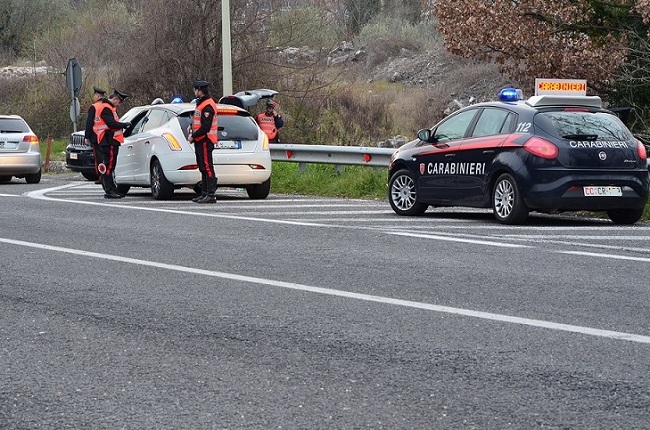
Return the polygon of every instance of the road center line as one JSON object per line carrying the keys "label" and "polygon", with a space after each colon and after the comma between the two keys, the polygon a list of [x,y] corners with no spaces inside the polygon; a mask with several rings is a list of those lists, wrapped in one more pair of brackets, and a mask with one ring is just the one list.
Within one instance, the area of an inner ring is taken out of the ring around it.
{"label": "road center line", "polygon": [[272,286],[287,289],[340,297],[418,309],[495,321],[529,326],[553,330],[577,333],[592,336],[650,344],[650,336],[592,328],[512,316],[437,305],[374,295],[363,294],[333,289],[317,287],[294,283],[195,268],[99,253],[4,238],[0,238],[0,242],[20,246],[64,253],[143,266],[232,280],[254,284]]}

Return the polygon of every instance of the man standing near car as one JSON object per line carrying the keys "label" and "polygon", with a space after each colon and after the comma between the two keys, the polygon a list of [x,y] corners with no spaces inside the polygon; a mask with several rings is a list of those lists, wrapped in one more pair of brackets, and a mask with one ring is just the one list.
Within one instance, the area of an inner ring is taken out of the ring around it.
{"label": "man standing near car", "polygon": [[96,107],[96,105],[101,99],[105,97],[106,91],[96,86],[93,86],[93,104],[89,107],[87,116],[85,129],[84,131],[85,143],[91,146],[94,158],[95,173],[98,177],[96,184],[101,183],[101,179],[98,171],[98,167],[100,155],[96,135],[93,130]]}
{"label": "man standing near car", "polygon": [[213,160],[213,151],[218,139],[217,134],[218,130],[217,117],[216,113],[217,109],[215,101],[210,96],[208,88],[210,83],[203,80],[198,80],[193,83],[195,96],[197,99],[192,123],[188,132],[188,142],[194,143],[196,158],[199,170],[202,176],[202,194],[191,200],[197,203],[216,203],[215,193],[217,188],[217,178],[215,174]]}
{"label": "man standing near car", "polygon": [[124,141],[123,129],[130,127],[130,122],[120,122],[117,113],[117,108],[128,96],[114,89],[114,92],[106,99],[102,99],[96,104],[93,130],[96,136],[101,156],[101,164],[98,165],[98,170],[101,175],[102,183],[105,193],[105,198],[116,199],[124,197],[124,195],[119,193],[113,179],[113,174],[120,146]]}
{"label": "man standing near car", "polygon": [[279,128],[283,127],[284,121],[281,116],[276,110],[276,102],[269,100],[266,103],[266,107],[265,112],[261,112],[255,117],[258,124],[268,137],[270,143],[279,143]]}

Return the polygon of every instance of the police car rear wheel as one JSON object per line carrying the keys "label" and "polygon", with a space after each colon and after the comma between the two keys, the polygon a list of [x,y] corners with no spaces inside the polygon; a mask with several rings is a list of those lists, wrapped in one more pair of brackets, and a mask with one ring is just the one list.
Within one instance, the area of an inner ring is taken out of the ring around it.
{"label": "police car rear wheel", "polygon": [[607,211],[608,216],[614,224],[623,225],[628,225],[636,223],[640,219],[644,212],[644,208],[640,208],[638,209],[612,209]]}
{"label": "police car rear wheel", "polygon": [[498,221],[504,224],[519,224],[524,222],[527,218],[529,213],[529,209],[521,197],[518,186],[514,178],[509,174],[502,174],[497,180],[493,189],[492,197],[494,216]]}
{"label": "police car rear wheel", "polygon": [[391,177],[389,183],[389,202],[394,212],[400,215],[407,216],[422,215],[426,210],[428,205],[421,203],[417,201],[417,194],[415,182],[410,171],[405,168],[394,173]]}

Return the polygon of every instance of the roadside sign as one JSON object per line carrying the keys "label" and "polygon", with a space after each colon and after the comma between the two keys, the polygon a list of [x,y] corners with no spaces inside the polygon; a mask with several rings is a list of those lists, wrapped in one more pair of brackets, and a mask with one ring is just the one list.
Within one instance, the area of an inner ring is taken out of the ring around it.
{"label": "roadside sign", "polygon": [[73,128],[75,133],[77,130],[77,119],[79,118],[80,112],[80,105],[79,101],[76,97],[71,101],[70,110],[70,118],[73,123]]}
{"label": "roadside sign", "polygon": [[79,117],[80,113],[80,105],[79,100],[75,97],[72,101],[70,107],[70,118],[72,122],[76,122]]}
{"label": "roadside sign", "polygon": [[66,86],[71,98],[78,97],[80,93],[80,91],[82,84],[82,71],[80,63],[75,58],[71,58],[68,62],[66,69]]}

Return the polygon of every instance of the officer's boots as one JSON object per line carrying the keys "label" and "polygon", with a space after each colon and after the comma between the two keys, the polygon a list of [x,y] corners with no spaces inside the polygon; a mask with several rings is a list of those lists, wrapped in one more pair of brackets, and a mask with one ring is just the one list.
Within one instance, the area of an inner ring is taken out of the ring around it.
{"label": "officer's boots", "polygon": [[202,174],[202,179],[201,186],[202,190],[200,195],[193,198],[192,199],[193,202],[197,202],[207,196],[207,178],[205,174]]}
{"label": "officer's boots", "polygon": [[105,174],[101,176],[102,179],[102,183],[105,193],[104,197],[108,199],[119,199],[124,197],[124,195],[118,192],[116,186],[114,182],[111,174]]}
{"label": "officer's boots", "polygon": [[216,199],[215,194],[217,187],[217,177],[211,177],[206,178],[207,190],[207,194],[203,197],[196,201],[196,203],[216,203]]}

